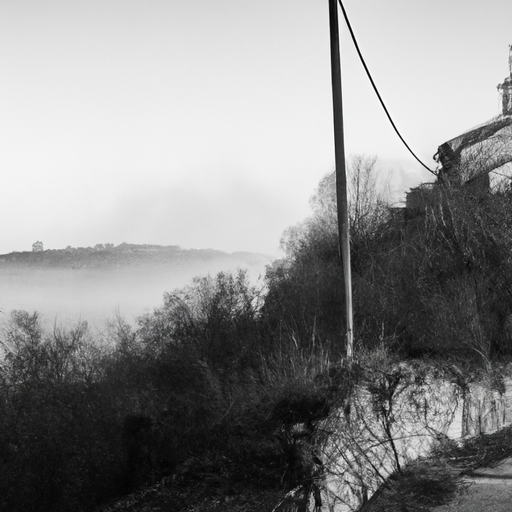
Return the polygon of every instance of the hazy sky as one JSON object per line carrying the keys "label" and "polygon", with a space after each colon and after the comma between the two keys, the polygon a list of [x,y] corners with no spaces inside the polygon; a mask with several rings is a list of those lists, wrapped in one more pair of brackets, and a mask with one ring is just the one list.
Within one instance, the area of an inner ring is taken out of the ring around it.
{"label": "hazy sky", "polygon": [[[33,242],[41,239],[47,248],[129,242],[277,254],[282,230],[309,215],[308,200],[320,178],[334,168],[330,80],[327,0],[0,0],[0,211],[2,230],[0,253],[30,249]],[[409,144],[429,166],[439,144],[500,113],[497,85],[508,75],[508,46],[511,42],[512,1],[504,0],[465,2],[454,0],[344,0],[362,51],[388,108]],[[392,169],[392,187],[398,192],[432,179],[400,144],[384,116],[358,62],[342,22],[343,87],[347,154],[378,155],[382,169]]]}

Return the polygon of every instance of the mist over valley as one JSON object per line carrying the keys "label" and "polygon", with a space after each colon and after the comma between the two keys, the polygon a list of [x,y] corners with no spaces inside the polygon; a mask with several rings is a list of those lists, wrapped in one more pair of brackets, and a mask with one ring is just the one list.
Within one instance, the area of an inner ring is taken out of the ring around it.
{"label": "mist over valley", "polygon": [[131,324],[135,323],[137,317],[162,305],[164,292],[185,286],[196,276],[214,275],[219,272],[233,272],[240,268],[247,269],[251,282],[256,282],[272,259],[268,256],[245,252],[227,253],[210,249],[183,249],[177,246],[139,245],[122,243],[118,246],[99,244],[93,248],[72,248],[27,252],[16,252],[0,255],[0,318],[5,321],[13,310],[37,311],[45,324],[69,326],[85,319],[92,329],[103,330],[107,321],[119,315]]}

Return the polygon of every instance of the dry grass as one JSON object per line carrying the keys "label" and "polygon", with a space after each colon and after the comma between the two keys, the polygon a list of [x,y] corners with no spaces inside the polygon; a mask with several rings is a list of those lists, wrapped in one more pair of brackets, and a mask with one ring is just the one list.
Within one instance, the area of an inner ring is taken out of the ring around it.
{"label": "dry grass", "polygon": [[465,473],[469,472],[477,468],[485,466],[491,466],[512,455],[512,425],[497,432],[470,439],[460,446],[451,444],[443,454],[449,464]]}

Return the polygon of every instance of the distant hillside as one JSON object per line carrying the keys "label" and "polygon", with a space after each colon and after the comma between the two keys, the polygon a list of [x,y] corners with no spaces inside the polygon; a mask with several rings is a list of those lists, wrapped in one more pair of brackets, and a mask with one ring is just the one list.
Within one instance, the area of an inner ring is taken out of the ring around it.
{"label": "distant hillside", "polygon": [[196,264],[202,262],[210,262],[221,259],[230,259],[241,263],[246,262],[248,266],[269,264],[271,260],[270,257],[259,254],[244,252],[228,253],[211,249],[183,249],[178,246],[164,246],[144,244],[133,244],[123,243],[117,246],[110,244],[99,244],[93,247],[81,248],[68,247],[64,249],[26,252],[13,252],[8,254],[0,255],[0,265],[25,266],[43,268],[107,268],[138,264],[154,264],[161,265],[183,263]]}
{"label": "distant hillside", "polygon": [[118,246],[111,244],[97,245],[93,248],[72,248],[27,252],[16,252],[0,255],[0,320],[7,318],[9,311],[16,309],[39,312],[50,322],[74,323],[79,319],[86,320],[99,328],[117,312],[131,320],[163,304],[163,293],[189,284],[194,277],[221,272],[235,272],[239,268],[247,269],[250,278],[254,283],[265,271],[265,266],[271,263],[272,258],[259,254],[240,252],[230,254],[210,249],[198,250],[181,248],[177,246],[140,245],[123,243]]}

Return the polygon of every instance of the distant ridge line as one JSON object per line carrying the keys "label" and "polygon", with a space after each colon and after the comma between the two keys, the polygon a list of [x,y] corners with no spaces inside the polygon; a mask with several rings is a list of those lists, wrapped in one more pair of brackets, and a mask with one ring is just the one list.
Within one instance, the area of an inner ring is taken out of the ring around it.
{"label": "distant ridge line", "polygon": [[133,244],[123,243],[117,246],[110,244],[98,244],[93,247],[85,247],[74,248],[70,246],[64,249],[49,249],[42,251],[30,251],[14,252],[0,255],[0,265],[48,268],[98,268],[127,266],[137,264],[153,264],[157,265],[172,264],[185,264],[189,262],[201,260],[208,261],[215,259],[245,259],[248,264],[256,261],[262,263],[266,261],[271,262],[274,258],[261,254],[242,251],[231,253],[213,249],[183,249],[178,245],[164,246],[149,244]]}

